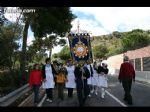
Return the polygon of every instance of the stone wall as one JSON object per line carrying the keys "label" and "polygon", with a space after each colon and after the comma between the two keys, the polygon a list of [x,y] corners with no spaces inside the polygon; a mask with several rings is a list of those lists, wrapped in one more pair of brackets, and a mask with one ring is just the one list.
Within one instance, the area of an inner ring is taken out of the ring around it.
{"label": "stone wall", "polygon": [[123,61],[123,56],[125,55],[129,56],[129,58],[131,61],[133,65],[137,72],[138,71],[150,71],[150,46],[146,46],[148,47],[145,47],[138,49],[130,51],[128,51],[125,53],[109,57],[107,60],[108,65],[110,68],[119,69],[120,69],[120,66]]}

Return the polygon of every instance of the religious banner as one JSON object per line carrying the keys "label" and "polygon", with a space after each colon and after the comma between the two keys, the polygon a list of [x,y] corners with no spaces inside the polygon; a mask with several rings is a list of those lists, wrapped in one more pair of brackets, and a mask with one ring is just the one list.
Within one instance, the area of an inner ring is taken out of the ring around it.
{"label": "religious banner", "polygon": [[91,63],[93,62],[92,51],[91,46],[90,35],[87,33],[80,33],[82,34],[74,33],[70,33],[68,36],[69,43],[70,49],[70,53],[74,64],[78,64],[76,63],[80,64],[87,63]]}

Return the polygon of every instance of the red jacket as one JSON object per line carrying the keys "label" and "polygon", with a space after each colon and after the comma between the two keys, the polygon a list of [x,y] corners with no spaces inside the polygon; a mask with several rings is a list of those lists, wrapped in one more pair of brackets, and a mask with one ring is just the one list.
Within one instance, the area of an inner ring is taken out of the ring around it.
{"label": "red jacket", "polygon": [[32,86],[34,84],[42,84],[42,80],[43,80],[42,76],[42,72],[38,70],[35,70],[31,71],[29,79],[29,86]]}
{"label": "red jacket", "polygon": [[135,71],[132,65],[128,62],[123,62],[125,63],[121,64],[120,71],[118,79],[120,79],[125,76],[126,78],[126,76],[129,77],[133,77],[131,78],[135,79]]}

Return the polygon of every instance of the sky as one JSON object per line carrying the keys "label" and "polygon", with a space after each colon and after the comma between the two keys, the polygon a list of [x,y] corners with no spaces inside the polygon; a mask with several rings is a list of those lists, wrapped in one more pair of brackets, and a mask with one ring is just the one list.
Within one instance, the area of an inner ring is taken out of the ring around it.
{"label": "sky", "polygon": [[[96,36],[109,34],[115,31],[123,32],[130,31],[134,29],[141,29],[146,30],[150,29],[150,7],[71,7],[71,9],[72,13],[76,15],[78,17],[73,21],[72,22],[72,27],[71,31],[73,31],[77,29],[77,24],[79,20],[80,28],[82,30],[86,30],[92,34],[92,36]],[[28,41],[28,45],[32,43],[31,41],[34,39],[33,32],[32,33],[30,28],[29,27]],[[57,53],[63,48],[59,46],[57,46],[52,50],[52,54]]]}

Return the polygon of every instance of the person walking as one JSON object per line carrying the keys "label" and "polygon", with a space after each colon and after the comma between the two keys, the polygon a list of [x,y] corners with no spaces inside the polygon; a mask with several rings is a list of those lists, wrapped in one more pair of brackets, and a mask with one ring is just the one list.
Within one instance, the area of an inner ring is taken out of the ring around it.
{"label": "person walking", "polygon": [[129,61],[129,57],[128,56],[124,56],[124,61],[121,65],[120,67],[120,71],[119,74],[118,79],[122,85],[124,89],[125,94],[124,95],[124,100],[127,101],[128,104],[132,105],[133,104],[132,97],[130,92],[131,92],[132,81],[135,81],[135,72],[134,68],[130,62]]}
{"label": "person walking", "polygon": [[75,78],[76,82],[77,93],[79,104],[79,106],[84,106],[84,104],[88,95],[88,89],[87,80],[90,76],[90,73],[87,67],[82,65],[77,65],[75,68],[74,73],[76,80]]}
{"label": "person walking", "polygon": [[59,97],[62,101],[64,98],[64,86],[65,82],[67,79],[66,74],[67,76],[67,72],[66,69],[62,67],[63,68],[60,68],[59,72],[56,76],[56,80],[58,89],[58,99]]}
{"label": "person walking", "polygon": [[97,65],[96,61],[95,61],[92,66],[93,70],[93,74],[92,81],[93,91],[92,89],[91,93],[95,93],[95,95],[98,95],[98,75],[97,71],[98,67],[97,69]]}
{"label": "person walking", "polygon": [[39,64],[35,64],[33,69],[30,73],[29,80],[29,86],[33,89],[34,95],[34,103],[36,106],[39,101],[39,89],[41,85],[43,80],[42,75],[42,73],[39,69]]}
{"label": "person walking", "polygon": [[107,67],[107,64],[106,63],[102,63],[102,67],[101,64],[98,68],[98,72],[97,70],[99,76],[98,77],[98,85],[101,89],[101,98],[104,98],[105,94],[105,90],[108,86],[107,77],[107,75],[109,71]]}
{"label": "person walking", "polygon": [[94,88],[93,87],[93,69],[91,64],[85,64],[85,65],[88,69],[90,73],[90,76],[87,80],[89,90],[88,91],[88,97],[91,97],[91,94],[89,93],[92,93]]}
{"label": "person walking", "polygon": [[70,60],[67,64],[67,65],[66,69],[68,73],[67,78],[66,84],[65,85],[68,90],[68,97],[71,98],[73,97],[73,89],[76,88],[75,78],[74,71],[75,68],[74,67],[71,63]]}
{"label": "person walking", "polygon": [[50,58],[47,58],[45,61],[46,63],[43,67],[42,69],[43,81],[42,87],[46,89],[47,98],[46,101],[51,102],[53,102],[53,90],[55,83],[54,79],[54,75],[57,74],[53,66],[50,62]]}

